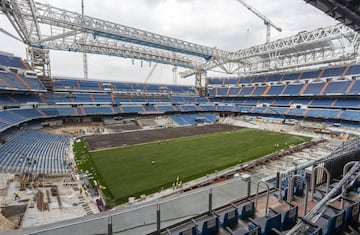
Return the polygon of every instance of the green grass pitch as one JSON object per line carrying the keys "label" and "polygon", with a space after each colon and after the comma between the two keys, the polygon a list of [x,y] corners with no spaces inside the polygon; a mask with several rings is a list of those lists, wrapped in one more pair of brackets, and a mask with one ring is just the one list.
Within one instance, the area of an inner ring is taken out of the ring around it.
{"label": "green grass pitch", "polygon": [[[129,196],[138,196],[142,194],[148,194],[159,191],[162,188],[169,188],[178,176],[185,182],[195,179],[210,173],[228,168],[235,165],[261,157],[292,145],[296,145],[309,140],[310,138],[291,135],[287,134],[254,129],[249,129],[245,128],[235,131],[218,133],[175,139],[153,143],[144,144],[99,151],[89,152],[91,161],[94,166],[97,173],[97,177],[104,186],[109,190],[108,194],[115,200],[116,204],[126,202]],[[279,144],[279,149],[274,148],[274,144]]]}

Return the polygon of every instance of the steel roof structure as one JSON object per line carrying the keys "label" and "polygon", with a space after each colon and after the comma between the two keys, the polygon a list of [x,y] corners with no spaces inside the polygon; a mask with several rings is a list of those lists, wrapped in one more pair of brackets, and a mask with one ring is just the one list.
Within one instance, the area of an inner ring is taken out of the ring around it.
{"label": "steel roof structure", "polygon": [[320,28],[310,32],[302,32],[290,37],[236,51],[227,51],[209,47],[115,23],[88,16],[75,12],[28,0],[0,0],[0,9],[7,17],[17,32],[20,38],[29,48],[29,58],[34,68],[40,70],[45,76],[50,76],[50,64],[47,50],[58,50],[117,56],[172,65],[190,69],[180,74],[184,77],[195,74],[198,80],[203,72],[210,70],[215,70],[230,74],[255,73],[288,69],[310,65],[340,61],[346,62],[358,59],[360,41],[358,33],[346,26],[341,24],[324,28]]}
{"label": "steel roof structure", "polygon": [[350,27],[359,33],[360,29],[360,2],[357,0],[306,0],[304,1],[314,6],[323,11],[328,15],[343,23],[345,25]]}

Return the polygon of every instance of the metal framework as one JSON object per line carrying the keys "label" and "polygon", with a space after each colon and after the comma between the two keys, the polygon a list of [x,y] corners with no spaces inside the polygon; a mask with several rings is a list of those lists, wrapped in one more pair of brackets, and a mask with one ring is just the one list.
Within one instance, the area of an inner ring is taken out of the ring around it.
{"label": "metal framework", "polygon": [[[320,28],[310,32],[304,31],[293,36],[241,50],[232,53],[228,60],[213,60],[205,63],[199,68],[202,70],[211,70],[218,67],[222,68],[225,72],[231,74],[236,73],[240,74],[249,73],[256,73],[283,70],[313,65],[329,63],[333,63],[337,61],[346,62],[358,59],[360,50],[360,41],[359,34],[355,32],[350,28],[341,24],[324,28]],[[192,75],[194,71],[188,70],[180,74],[184,77]]]}
{"label": "metal framework", "polygon": [[359,33],[360,29],[360,2],[357,0],[306,0],[304,1],[314,6],[323,11],[328,15],[348,26],[352,28]]}
{"label": "metal framework", "polygon": [[[249,48],[231,52],[201,45],[130,27],[95,18],[78,13],[62,9],[30,0],[0,0],[0,9],[7,17],[23,42],[29,47],[29,52],[39,50],[43,52],[50,50],[58,50],[116,56],[172,65],[190,69],[179,74],[184,77],[195,74],[197,86],[201,86],[201,81],[206,71],[214,70],[230,74],[256,73],[277,70],[283,70],[310,65],[340,61],[345,62],[358,59],[360,40],[357,33],[344,25],[337,25],[318,29],[311,32],[301,32],[294,36]],[[42,74],[50,75],[50,66]],[[48,60],[48,56],[43,58],[43,62]],[[38,57],[42,53],[36,53]]]}

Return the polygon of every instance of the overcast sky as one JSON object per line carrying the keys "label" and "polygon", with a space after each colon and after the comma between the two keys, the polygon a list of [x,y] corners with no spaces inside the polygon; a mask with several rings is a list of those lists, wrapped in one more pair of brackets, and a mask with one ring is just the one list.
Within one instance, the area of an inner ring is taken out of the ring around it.
{"label": "overcast sky", "polygon": [[[235,0],[116,0],[85,0],[85,14],[90,16],[149,31],[212,47],[233,51],[264,43],[265,39],[265,26],[260,19]],[[280,33],[272,29],[272,40],[287,37],[305,30],[310,31],[322,27],[333,25],[338,23],[319,10],[301,0],[246,0],[250,4],[269,18],[277,25],[284,30]],[[131,59],[125,59],[114,57],[94,55],[88,55],[89,78],[96,79],[144,82],[151,69],[146,62],[141,68],[141,62],[136,60],[133,66]],[[83,74],[82,69],[82,57],[81,53],[51,51],[51,65],[53,75],[81,78]],[[25,57],[25,45],[5,35],[0,32],[0,51],[10,52],[18,56]],[[151,78],[151,82],[160,83],[173,83],[172,66],[159,65]],[[73,11],[81,12],[81,0],[40,0],[39,2],[46,3]],[[5,16],[0,14],[0,26],[11,33],[16,34]],[[194,84],[194,78],[183,79],[178,77],[178,84]],[[184,69],[178,68],[178,72]]]}

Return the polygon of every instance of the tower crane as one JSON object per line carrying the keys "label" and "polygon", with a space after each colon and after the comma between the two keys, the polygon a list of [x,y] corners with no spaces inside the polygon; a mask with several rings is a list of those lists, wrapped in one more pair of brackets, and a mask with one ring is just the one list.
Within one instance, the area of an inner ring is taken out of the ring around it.
{"label": "tower crane", "polygon": [[236,0],[257,16],[264,21],[264,23],[266,26],[266,43],[270,43],[271,29],[271,27],[275,28],[277,31],[282,32],[282,29],[274,24],[274,23],[260,12],[253,7],[251,5],[247,4],[245,0]]}
{"label": "tower crane", "polygon": [[150,80],[152,76],[152,75],[157,67],[158,65],[156,62],[151,69],[149,73],[146,78],[144,83],[146,83],[147,84]]}
{"label": "tower crane", "polygon": [[[87,53],[85,52],[83,52],[83,67],[84,79],[87,80],[88,78],[88,66]],[[82,11],[81,18],[83,22],[84,14],[84,0],[81,0],[81,7]],[[83,43],[86,44],[86,35],[87,34],[83,33]]]}

